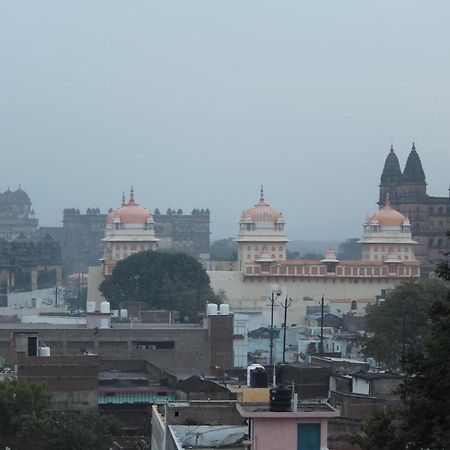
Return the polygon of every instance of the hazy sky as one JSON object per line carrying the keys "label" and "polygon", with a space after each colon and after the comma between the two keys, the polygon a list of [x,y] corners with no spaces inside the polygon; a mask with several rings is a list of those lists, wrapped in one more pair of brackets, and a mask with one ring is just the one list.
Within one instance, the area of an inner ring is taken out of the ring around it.
{"label": "hazy sky", "polygon": [[29,193],[42,226],[60,224],[64,207],[119,207],[122,192],[134,184],[137,200],[148,208],[211,208],[213,239],[236,234],[239,214],[258,200],[260,183],[264,183],[267,201],[284,213],[290,239],[331,239],[358,236],[366,213],[375,211],[380,173],[392,139],[403,167],[413,139],[423,162],[430,194],[448,196],[450,152],[450,1],[439,1],[298,1],[210,1],[112,1],[0,1],[0,191],[20,185]]}

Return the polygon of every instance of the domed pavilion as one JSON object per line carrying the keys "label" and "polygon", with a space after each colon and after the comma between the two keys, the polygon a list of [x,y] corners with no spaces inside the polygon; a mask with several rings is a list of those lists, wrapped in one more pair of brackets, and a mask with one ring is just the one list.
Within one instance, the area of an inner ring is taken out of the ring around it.
{"label": "domed pavilion", "polygon": [[102,259],[103,267],[103,275],[110,275],[117,262],[140,251],[155,250],[158,246],[159,239],[155,237],[154,224],[153,216],[149,210],[139,205],[135,200],[133,187],[131,188],[128,202],[127,203],[123,194],[121,207],[116,210],[112,211],[108,214],[105,235],[103,239],[104,245],[104,255]]}
{"label": "domed pavilion", "polygon": [[265,202],[263,185],[261,186],[259,202],[252,207],[244,211],[240,218],[240,227],[238,236],[236,240],[238,243],[238,259],[242,266],[248,263],[271,263],[277,261],[282,261],[286,259],[286,245],[288,240],[284,230],[285,222],[283,214]]}
{"label": "domed pavilion", "polygon": [[359,241],[362,245],[362,256],[363,260],[378,260],[388,263],[399,263],[403,261],[412,261],[416,260],[413,247],[418,243],[412,239],[410,220],[408,218],[393,208],[390,202],[389,194],[387,194],[384,206],[376,213],[366,218],[364,225],[363,238]]}

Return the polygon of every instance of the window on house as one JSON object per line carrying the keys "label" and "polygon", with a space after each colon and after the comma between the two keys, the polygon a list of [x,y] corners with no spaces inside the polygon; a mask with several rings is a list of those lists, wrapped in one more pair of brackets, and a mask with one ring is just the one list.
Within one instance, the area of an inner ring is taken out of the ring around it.
{"label": "window on house", "polygon": [[174,349],[175,347],[175,342],[173,341],[133,341],[133,343],[134,347],[138,350],[155,350],[170,349]]}

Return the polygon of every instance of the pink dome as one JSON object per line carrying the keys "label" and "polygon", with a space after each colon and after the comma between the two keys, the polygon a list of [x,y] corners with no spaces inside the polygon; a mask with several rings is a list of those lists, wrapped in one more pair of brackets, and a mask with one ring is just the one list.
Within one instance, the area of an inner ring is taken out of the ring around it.
{"label": "pink dome", "polygon": [[152,218],[151,214],[149,210],[137,204],[134,199],[134,192],[132,187],[131,189],[129,202],[125,204],[125,196],[123,196],[122,205],[119,209],[112,212],[107,215],[107,223],[111,224],[111,223],[117,219],[124,224],[145,224]]}
{"label": "pink dome", "polygon": [[376,213],[371,217],[369,219],[369,223],[378,222],[378,225],[383,226],[402,226],[405,221],[407,220],[405,216],[399,212],[392,208],[388,194],[386,197],[385,205]]}
{"label": "pink dome", "polygon": [[284,222],[282,213],[278,211],[266,203],[264,197],[263,186],[261,186],[260,200],[258,204],[253,207],[246,210],[241,216],[241,222],[247,222],[251,221],[256,222],[271,223],[280,222]]}

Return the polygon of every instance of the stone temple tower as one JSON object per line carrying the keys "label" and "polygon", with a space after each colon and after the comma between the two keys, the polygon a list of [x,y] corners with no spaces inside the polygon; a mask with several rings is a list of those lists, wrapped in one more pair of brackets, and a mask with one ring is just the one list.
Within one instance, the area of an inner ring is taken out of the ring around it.
{"label": "stone temple tower", "polygon": [[392,145],[386,160],[381,177],[379,188],[379,197],[378,204],[382,207],[385,203],[385,199],[389,197],[393,208],[410,218],[412,237],[417,243],[415,254],[421,265],[421,272],[423,276],[428,276],[434,269],[436,264],[442,257],[442,252],[450,250],[450,240],[445,233],[450,229],[450,197],[435,197],[428,195],[426,179],[422,164],[414,143],[407,159],[403,172],[401,171],[399,161]]}

